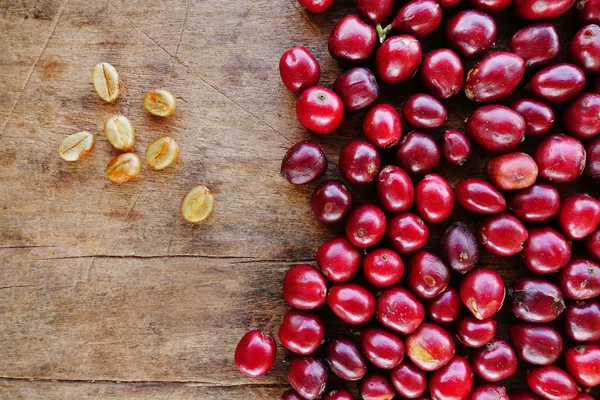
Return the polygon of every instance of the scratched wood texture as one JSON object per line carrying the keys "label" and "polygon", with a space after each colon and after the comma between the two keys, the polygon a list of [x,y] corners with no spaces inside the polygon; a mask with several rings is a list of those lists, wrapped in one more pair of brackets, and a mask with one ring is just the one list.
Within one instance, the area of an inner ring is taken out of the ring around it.
{"label": "scratched wood texture", "polygon": [[[320,243],[340,231],[340,227],[327,228],[313,221],[307,202],[313,187],[292,188],[278,174],[281,157],[292,143],[310,137],[294,118],[295,97],[280,84],[277,67],[280,54],[292,45],[303,44],[316,54],[322,65],[322,83],[329,86],[342,69],[327,54],[326,37],[337,20],[352,9],[351,1],[339,1],[324,15],[309,15],[293,0],[168,0],[28,0],[20,1],[0,0],[1,33],[0,50],[0,267],[0,399],[277,399],[286,386],[282,349],[272,373],[259,380],[244,379],[234,368],[232,357],[237,340],[255,326],[275,334],[286,308],[279,293],[283,274],[294,262],[311,262]],[[128,115],[137,129],[136,153],[143,155],[145,147],[156,138],[169,133],[182,145],[180,161],[172,168],[156,173],[145,166],[137,180],[123,185],[112,184],[103,176],[106,163],[117,154],[102,135],[103,120],[117,112]],[[184,192],[201,183],[213,189],[217,200],[214,213],[204,224],[192,225],[182,221],[177,210]],[[100,60],[114,64],[124,82],[121,98],[113,105],[102,103],[91,86],[91,67]],[[66,163],[57,156],[57,145],[64,136],[82,130],[98,133],[95,150],[81,162]],[[146,91],[159,86],[174,93],[179,107],[173,118],[157,119],[145,114],[140,101]],[[331,136],[318,138],[331,162],[328,176],[337,176],[335,163],[340,146],[351,137],[360,137],[360,115],[353,115]],[[481,262],[494,266],[509,280],[523,271],[517,258],[500,260],[484,254]],[[460,98],[447,103],[451,116],[448,125],[459,129],[472,107]],[[412,84],[383,90],[383,98],[398,103],[417,87]],[[502,33],[497,42],[501,48],[517,26],[509,11],[501,15]],[[466,170],[444,166],[440,171],[455,182]],[[557,21],[563,36],[574,30],[571,16]],[[483,158],[477,157],[467,170],[475,176]],[[440,44],[440,32],[424,43],[426,48]],[[523,384],[523,368],[507,385]],[[434,227],[430,249],[445,226]],[[501,336],[512,319],[503,313]],[[359,199],[372,197],[372,189],[359,191]],[[473,222],[477,219],[457,210],[456,216]]]}

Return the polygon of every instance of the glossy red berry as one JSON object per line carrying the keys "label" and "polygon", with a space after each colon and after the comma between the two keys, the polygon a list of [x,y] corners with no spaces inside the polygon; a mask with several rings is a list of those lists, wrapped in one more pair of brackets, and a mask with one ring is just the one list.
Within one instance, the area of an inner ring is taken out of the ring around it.
{"label": "glossy red berry", "polygon": [[432,400],[467,400],[473,386],[473,370],[470,363],[463,357],[459,356],[455,356],[448,364],[433,373],[430,378],[429,388]]}
{"label": "glossy red berry", "polygon": [[490,384],[478,384],[472,390],[468,400],[510,400],[505,388],[503,387]]}
{"label": "glossy red berry", "polygon": [[315,352],[324,340],[325,332],[325,327],[320,317],[311,312],[291,309],[285,315],[278,333],[281,344],[294,353],[302,355],[309,355]]}
{"label": "glossy red berry", "polygon": [[412,0],[401,7],[392,23],[390,27],[395,31],[412,35],[418,38],[422,38],[432,33],[439,25],[442,19],[442,13],[440,5],[435,0]]}
{"label": "glossy red berry", "polygon": [[339,180],[335,179],[323,181],[315,190],[312,195],[310,202],[312,211],[315,218],[320,221],[329,224],[338,222],[344,219],[350,212],[352,205],[352,195],[348,188]]}
{"label": "glossy red berry", "polygon": [[423,322],[416,330],[405,338],[405,346],[406,354],[416,366],[427,372],[438,370],[449,362],[454,357],[455,351],[455,345],[451,335],[443,328],[437,325],[427,322]]}
{"label": "glossy red berry", "polygon": [[563,343],[562,338],[559,332],[549,325],[531,324],[522,324],[513,324],[508,327],[510,338],[514,348],[520,359],[535,365],[550,365],[557,361],[561,354]]}
{"label": "glossy red berry", "polygon": [[423,220],[430,223],[438,223],[443,221],[449,217],[454,208],[454,192],[448,181],[440,175],[435,174],[431,174],[424,177],[415,187],[415,202],[416,210]]}
{"label": "glossy red berry", "polygon": [[571,244],[557,231],[549,227],[543,227],[529,230],[529,237],[525,243],[522,254],[524,263],[529,270],[535,273],[542,274],[554,273],[566,266],[571,257]]}
{"label": "glossy red berry", "polygon": [[586,155],[585,148],[579,140],[565,135],[558,134],[550,136],[541,141],[534,153],[534,158],[539,170],[539,174],[541,177],[551,181],[560,183],[571,182],[581,175],[585,167],[586,159]]}
{"label": "glossy red berry", "polygon": [[496,24],[493,18],[486,14],[475,10],[465,10],[457,13],[448,21],[445,34],[446,40],[450,47],[458,53],[461,57],[468,58],[474,58],[483,54],[492,48],[495,43],[497,32]]}
{"label": "glossy red berry", "polygon": [[492,13],[498,12],[506,8],[511,4],[511,0],[471,0],[472,5],[476,8],[480,10],[485,12]]}
{"label": "glossy red berry", "polygon": [[422,370],[418,368],[408,360],[404,360],[400,365],[393,369],[390,375],[390,379],[397,393],[406,398],[413,399],[417,398],[424,394],[428,384],[426,375]]}
{"label": "glossy red berry", "polygon": [[378,368],[385,369],[391,369],[399,365],[404,356],[404,345],[402,339],[398,336],[386,330],[379,328],[370,328],[360,333],[360,342],[362,350],[364,354],[370,362]]}
{"label": "glossy red berry", "polygon": [[581,345],[568,349],[565,353],[565,365],[567,370],[574,379],[580,384],[585,387],[594,387],[600,384],[600,363],[597,361],[600,360],[600,345],[594,344],[590,344],[586,345]]}
{"label": "glossy red berry", "polygon": [[385,287],[393,285],[401,279],[404,273],[404,265],[402,260],[398,254],[392,250],[383,248],[376,249],[366,254],[362,266],[362,270],[368,282],[377,287]]}
{"label": "glossy red berry", "polygon": [[460,181],[455,185],[455,192],[458,203],[464,208],[469,211],[481,214],[496,214],[504,211],[507,205],[504,196],[488,182],[478,178],[468,178]]}
{"label": "glossy red berry", "polygon": [[309,11],[315,13],[320,13],[325,11],[333,4],[334,0],[299,0],[297,1]]}
{"label": "glossy red berry", "polygon": [[284,52],[280,59],[279,66],[280,75],[283,83],[290,90],[295,93],[300,93],[310,87],[317,85],[320,78],[320,67],[318,62],[314,56],[305,48],[301,46],[296,46]]}
{"label": "glossy red berry", "polygon": [[572,101],[565,111],[562,118],[563,126],[569,134],[580,139],[589,139],[594,137],[600,133],[600,95],[593,93],[585,93]]}
{"label": "glossy red berry", "polygon": [[373,25],[381,24],[389,19],[393,10],[394,2],[393,0],[356,0],[355,5],[359,15],[365,20]]}
{"label": "glossy red berry", "polygon": [[399,114],[394,107],[388,104],[378,104],[371,108],[364,118],[363,125],[363,132],[366,138],[377,147],[382,148],[387,148],[395,146],[399,141],[402,135],[402,125]]}
{"label": "glossy red berry", "polygon": [[465,224],[461,222],[456,222],[449,227],[444,233],[440,242],[440,255],[451,269],[460,273],[465,273],[476,266],[479,256],[479,249],[476,237],[471,229]]}
{"label": "glossy red berry", "polygon": [[329,36],[328,47],[330,54],[336,59],[352,62],[361,62],[367,60],[373,51],[375,47],[377,36],[375,29],[370,25],[362,21],[358,15],[347,15],[338,22]]}
{"label": "glossy red berry", "polygon": [[566,308],[563,296],[558,286],[545,279],[529,277],[515,279],[513,287],[510,291],[510,295],[512,299],[512,310],[514,315],[518,318],[527,322],[544,323],[550,322],[556,319]]}
{"label": "glossy red berry", "polygon": [[391,217],[387,226],[386,236],[389,243],[394,250],[400,254],[406,254],[414,252],[420,249],[426,244],[429,237],[429,229],[422,219],[411,213],[406,212],[395,215]]}
{"label": "glossy red berry", "polygon": [[325,394],[322,400],[354,400],[354,398],[352,394],[347,389],[339,388],[338,389],[334,389]]}
{"label": "glossy red berry", "polygon": [[568,306],[564,313],[564,330],[568,337],[573,341],[579,343],[588,343],[595,342],[600,340],[600,302],[597,300],[588,300],[586,301],[579,301]]}
{"label": "glossy red berry", "polygon": [[362,379],[366,373],[367,369],[367,361],[353,341],[347,337],[341,336],[330,341],[325,348],[325,358],[332,372],[337,376],[345,380],[352,381],[356,381]]}
{"label": "glossy red berry", "polygon": [[424,133],[416,131],[412,131],[405,137],[397,148],[396,155],[396,164],[409,173],[415,175],[424,175],[434,170],[439,164],[441,157],[441,150],[433,137]]}
{"label": "glossy red berry", "polygon": [[338,165],[341,175],[353,184],[366,184],[372,181],[376,177],[379,172],[380,164],[380,156],[377,148],[367,141],[357,140],[348,142],[341,150],[339,157]]}
{"label": "glossy red berry", "polygon": [[446,161],[451,164],[461,166],[465,164],[471,156],[472,148],[470,140],[461,132],[457,130],[446,130],[441,138],[441,143],[442,153]]}
{"label": "glossy red berry", "polygon": [[438,257],[431,253],[423,251],[418,251],[410,260],[408,264],[406,278],[406,285],[415,293],[421,297],[427,299],[432,299],[446,289],[450,281],[450,271]]}
{"label": "glossy red berry", "polygon": [[494,339],[483,347],[476,350],[472,355],[471,361],[474,369],[478,376],[488,382],[497,382],[501,380],[506,379],[513,375],[516,371],[517,367],[517,357],[511,346],[505,341],[498,339]]}
{"label": "glossy red berry", "polygon": [[521,115],[514,111],[506,107],[499,105],[487,105],[476,109],[472,115],[468,118],[465,128],[466,134],[481,146],[484,150],[492,152],[509,152],[518,146],[522,141],[524,137],[526,126],[525,121]]}
{"label": "glossy red berry", "polygon": [[413,127],[420,129],[432,129],[441,127],[447,121],[447,113],[445,107],[436,99],[434,97],[427,94],[417,93],[406,100],[402,107],[402,114],[406,122]]}
{"label": "glossy red berry", "polygon": [[415,37],[408,35],[400,35],[388,39],[376,50],[375,65],[376,75],[386,84],[396,84],[410,79],[416,71],[421,61],[422,53],[421,45]]}
{"label": "glossy red berry", "polygon": [[302,141],[292,146],[287,152],[282,160],[281,169],[282,176],[289,182],[295,185],[304,185],[316,181],[324,175],[327,169],[327,158],[319,145],[313,141]]}
{"label": "glossy red berry", "polygon": [[382,325],[394,331],[405,335],[414,332],[424,319],[425,315],[425,311],[423,306],[419,299],[406,289],[398,286],[383,290],[379,295],[377,299],[377,308],[376,313],[378,319]]}
{"label": "glossy red berry", "polygon": [[359,390],[362,400],[392,400],[396,394],[390,382],[384,375],[377,373],[372,373],[366,376],[358,385]]}
{"label": "glossy red berry", "polygon": [[528,239],[528,232],[524,225],[514,216],[506,213],[502,213],[485,219],[479,224],[477,233],[479,241],[487,250],[496,255],[503,256],[511,256],[519,253],[523,247],[523,243]]}
{"label": "glossy red berry", "polygon": [[535,20],[556,18],[566,13],[574,4],[576,0],[554,0],[550,1],[546,0],[514,0],[513,3],[516,13],[522,18],[526,20]]}
{"label": "glossy red berry", "polygon": [[511,108],[521,115],[524,119],[526,124],[526,135],[536,136],[548,133],[554,125],[555,119],[555,115],[552,109],[544,103],[531,99],[521,99],[512,104]]}
{"label": "glossy red berry", "polygon": [[460,296],[463,303],[477,319],[482,320],[492,317],[499,311],[503,304],[505,296],[505,288],[504,283],[500,275],[496,272],[488,268],[480,267],[469,272],[460,280]]}
{"label": "glossy red berry", "polygon": [[571,42],[569,48],[569,57],[573,63],[577,65],[589,74],[595,74],[600,72],[600,26],[593,23],[582,28],[576,33]]}
{"label": "glossy red berry", "polygon": [[521,152],[513,152],[494,157],[489,160],[486,165],[486,172],[488,177],[496,187],[502,190],[514,190],[523,189],[528,187],[535,183],[538,175],[538,166],[532,157],[525,153]]}
{"label": "glossy red berry", "polygon": [[465,315],[458,320],[455,327],[456,336],[463,345],[470,348],[478,348],[483,346],[489,342],[495,337],[497,325],[495,319],[491,318],[481,320],[469,315]]}
{"label": "glossy red berry", "polygon": [[597,1],[591,0],[579,0],[576,4],[576,12],[579,20],[581,24],[589,24],[593,23],[596,24],[600,24],[600,5]]}
{"label": "glossy red berry", "polygon": [[510,51],[524,59],[527,68],[537,68],[551,64],[558,56],[560,51],[560,43],[558,34],[553,24],[549,23],[536,23],[538,24],[529,25],[516,32],[511,38],[508,45]]}
{"label": "glossy red berry", "polygon": [[338,128],[342,120],[344,111],[342,102],[338,95],[326,88],[319,86],[314,86],[304,91],[297,100],[296,109],[296,114],[298,119],[302,126],[311,131],[320,134],[327,134],[331,133]]}
{"label": "glossy red berry", "polygon": [[594,298],[600,296],[600,265],[591,260],[583,258],[578,258],[570,261],[566,267],[561,270],[558,277],[558,281],[563,294],[570,299],[579,300],[585,300]]}
{"label": "glossy red berry", "polygon": [[305,310],[316,309],[325,303],[327,296],[327,288],[325,279],[321,273],[315,268],[309,265],[300,264],[294,266],[286,273],[283,283],[283,295],[286,302],[295,308]]}
{"label": "glossy red berry", "polygon": [[410,178],[406,172],[397,166],[389,165],[382,169],[376,182],[376,189],[379,200],[384,209],[390,212],[400,212],[408,210],[413,203],[415,196],[414,186]]}
{"label": "glossy red berry", "polygon": [[511,213],[524,221],[538,223],[548,221],[558,215],[560,208],[560,193],[555,187],[544,183],[537,183],[527,188],[519,191],[513,194],[509,201],[509,205]]}
{"label": "glossy red berry", "polygon": [[320,359],[312,357],[307,357],[295,356],[291,361],[289,366],[287,375],[288,381],[291,385],[302,398],[309,400],[314,400],[320,398],[325,391],[328,376],[328,372],[326,366]]}
{"label": "glossy red berry", "polygon": [[525,61],[519,56],[509,52],[498,51],[490,54],[484,58],[469,71],[465,81],[465,95],[471,100],[478,103],[493,102],[504,99],[510,95],[517,87],[523,78],[525,71]]}
{"label": "glossy red berry", "polygon": [[337,78],[333,85],[333,89],[340,97],[344,105],[345,111],[358,111],[370,107],[377,99],[379,95],[379,88],[375,77],[368,68],[357,67],[349,70],[344,73]]}
{"label": "glossy red berry", "polygon": [[295,390],[291,389],[290,389],[283,393],[281,400],[303,400],[297,393]]}
{"label": "glossy red berry", "polygon": [[328,240],[320,246],[317,252],[316,259],[317,265],[328,280],[337,283],[345,282],[351,279],[356,273],[360,267],[362,259],[362,252],[350,242],[347,238],[341,236]]}
{"label": "glossy red berry", "polygon": [[600,223],[600,202],[587,194],[573,194],[563,199],[558,216],[558,222],[563,232],[567,238],[575,240],[581,240],[595,231]]}
{"label": "glossy red berry", "polygon": [[431,94],[440,99],[446,99],[455,95],[461,91],[464,81],[464,68],[462,62],[456,53],[449,49],[437,49],[428,54],[423,60],[420,70],[420,78],[423,85]]}
{"label": "glossy red berry", "polygon": [[586,81],[584,72],[578,67],[572,64],[555,64],[544,69],[536,73],[527,85],[527,90],[544,101],[547,102],[559,102],[566,101],[575,97],[583,90]]}
{"label": "glossy red berry", "polygon": [[345,322],[352,325],[358,325],[366,323],[373,315],[375,311],[375,299],[371,292],[357,284],[349,283],[338,284],[331,287],[327,301],[329,307],[335,315]]}
{"label": "glossy red berry", "polygon": [[441,324],[447,324],[453,322],[458,318],[462,303],[460,297],[458,290],[450,286],[444,290],[444,291],[434,298],[427,302],[426,306],[427,314],[432,321]]}
{"label": "glossy red berry", "polygon": [[243,336],[236,348],[235,353],[235,364],[240,372],[250,377],[259,377],[268,373],[272,367],[274,363],[276,355],[276,344],[274,340],[271,336],[265,334],[258,330],[252,330]]}
{"label": "glossy red berry", "polygon": [[586,146],[586,167],[584,171],[585,174],[596,182],[600,182],[600,136],[589,141]]}
{"label": "glossy red berry", "polygon": [[544,399],[553,400],[572,400],[577,397],[579,390],[576,383],[567,372],[555,366],[545,366],[533,368],[527,372],[526,381],[530,389]]}
{"label": "glossy red berry", "polygon": [[346,224],[346,234],[348,238],[355,246],[363,248],[375,245],[382,238],[386,231],[386,218],[384,212],[378,207],[372,204],[364,204],[355,208],[350,215]]}

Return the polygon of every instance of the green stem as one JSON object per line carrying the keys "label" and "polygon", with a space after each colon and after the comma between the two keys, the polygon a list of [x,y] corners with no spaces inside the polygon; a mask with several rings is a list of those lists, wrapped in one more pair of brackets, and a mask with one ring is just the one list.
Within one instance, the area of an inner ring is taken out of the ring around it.
{"label": "green stem", "polygon": [[384,28],[382,28],[381,24],[377,24],[375,28],[376,28],[376,31],[379,37],[380,43],[383,43],[385,40],[387,35],[391,29],[391,24],[387,26]]}

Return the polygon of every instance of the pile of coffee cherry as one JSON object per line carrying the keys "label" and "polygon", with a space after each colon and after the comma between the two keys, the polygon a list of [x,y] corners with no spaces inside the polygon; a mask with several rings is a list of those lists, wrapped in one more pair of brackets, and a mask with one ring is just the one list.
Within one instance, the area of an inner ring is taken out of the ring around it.
{"label": "pile of coffee cherry", "polygon": [[[298,95],[296,112],[299,123],[317,136],[334,133],[347,113],[362,115],[364,139],[350,141],[340,149],[338,165],[342,179],[324,179],[315,189],[309,202],[315,218],[323,223],[342,225],[346,234],[328,240],[317,250],[315,266],[295,264],[284,277],[283,296],[290,306],[278,333],[280,343],[291,352],[287,378],[292,388],[284,393],[281,400],[352,400],[357,392],[362,399],[479,400],[591,400],[600,379],[600,203],[593,195],[600,172],[600,0],[361,0],[355,0],[356,12],[338,21],[328,39],[329,53],[348,69],[333,82],[332,90],[318,85],[321,66],[305,47],[295,47],[282,54],[279,67],[284,86]],[[304,185],[318,181],[327,171],[328,160],[318,143],[309,139],[293,145],[282,160],[281,173],[292,185]],[[254,377],[266,374],[275,362],[276,346],[274,338],[255,329],[244,336],[236,349],[235,362],[241,373]],[[512,268],[525,270],[507,288],[500,274],[480,261],[480,256],[522,257]],[[387,86],[414,81],[418,91],[398,108],[380,101],[380,83]],[[475,105],[462,130],[447,128],[447,105],[456,98]],[[508,12],[523,27],[511,35],[506,51],[495,49],[498,28],[495,15]],[[464,165],[477,151],[485,154],[484,180],[468,166],[454,186],[438,171]],[[508,342],[497,337],[495,317],[506,302],[516,321],[508,327]],[[421,41],[436,30],[442,30],[446,46],[424,54]],[[569,43],[562,43],[554,23],[572,17],[576,26]],[[507,392],[502,383],[516,373],[519,361],[524,368],[521,388]],[[324,12],[334,0],[298,0],[311,12]],[[326,334],[326,318],[349,328],[346,334]],[[430,229],[434,223],[447,227],[440,239],[431,244]],[[476,228],[454,218],[458,209],[478,222]],[[574,192],[564,185],[581,177],[585,185]],[[370,193],[373,200],[356,204],[359,191]],[[568,49],[568,62],[556,63],[562,46]]]}

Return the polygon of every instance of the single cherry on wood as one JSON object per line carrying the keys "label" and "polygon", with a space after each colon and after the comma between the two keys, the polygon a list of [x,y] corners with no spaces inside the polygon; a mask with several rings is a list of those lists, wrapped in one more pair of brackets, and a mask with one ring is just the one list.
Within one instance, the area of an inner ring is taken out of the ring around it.
{"label": "single cherry on wood", "polygon": [[320,78],[320,67],[318,62],[314,56],[303,46],[296,46],[284,52],[280,59],[279,66],[280,75],[283,83],[290,90],[295,93],[300,93],[310,87],[317,85]]}
{"label": "single cherry on wood", "polygon": [[235,353],[235,364],[240,372],[250,377],[259,377],[264,375],[269,372],[275,362],[276,352],[276,343],[272,337],[257,330],[252,330],[243,336],[236,348]]}

